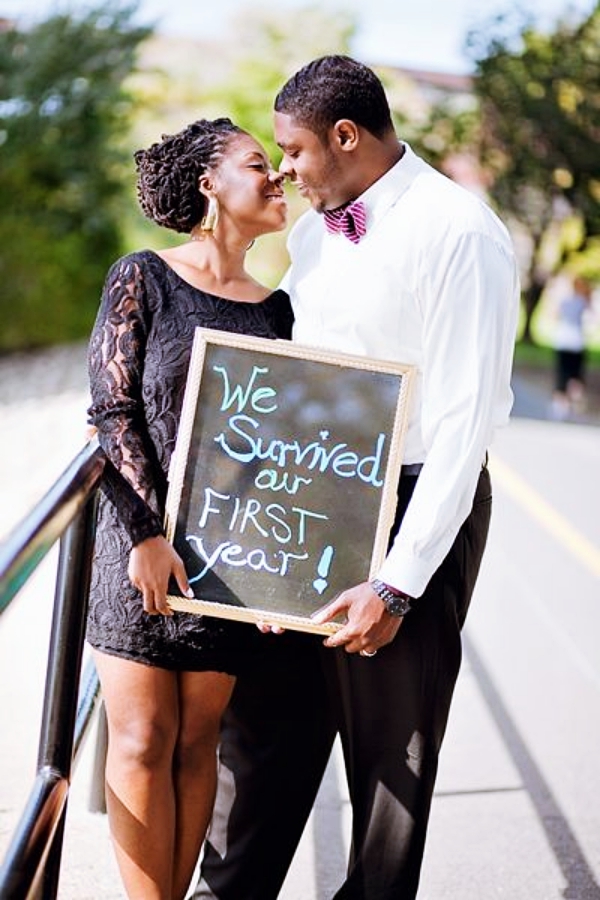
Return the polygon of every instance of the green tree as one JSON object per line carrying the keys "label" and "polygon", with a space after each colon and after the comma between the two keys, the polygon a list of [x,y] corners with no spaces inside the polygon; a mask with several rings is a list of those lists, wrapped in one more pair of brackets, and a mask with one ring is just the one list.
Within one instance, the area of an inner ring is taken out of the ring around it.
{"label": "green tree", "polygon": [[241,52],[227,79],[212,95],[214,102],[227,109],[230,116],[241,126],[252,132],[265,146],[273,157],[280,155],[273,138],[273,104],[276,93],[287,79],[299,68],[314,58],[331,53],[348,53],[350,42],[356,27],[352,14],[340,11],[328,12],[314,5],[294,10],[279,11],[265,8],[245,9],[233,19],[233,32],[240,37]]}
{"label": "green tree", "polygon": [[474,85],[481,106],[480,159],[490,176],[490,192],[497,205],[518,227],[528,247],[528,264],[524,282],[525,326],[523,340],[531,341],[531,320],[549,276],[574,263],[574,256],[595,250],[600,240],[600,66],[600,3],[584,21],[560,20],[552,33],[540,33],[529,18],[521,14],[497,17],[492,24],[470,34],[468,42],[476,62]]}
{"label": "green tree", "polygon": [[[236,123],[251,132],[265,147],[276,165],[281,158],[273,139],[273,101],[279,88],[295,70],[313,58],[326,53],[348,52],[355,26],[353,17],[347,12],[329,12],[313,5],[293,10],[247,6],[232,18],[225,43],[185,40],[176,43],[158,35],[143,46],[142,72],[134,78],[138,106],[132,130],[132,147],[146,146],[161,133],[174,133],[191,121],[203,117],[230,116]],[[283,234],[262,237],[250,252],[248,261],[255,278],[276,286],[288,263]],[[129,207],[128,222],[131,246],[163,246],[181,241],[181,237],[159,229],[142,217],[133,201]],[[291,223],[306,207],[306,202],[292,188],[288,194]]]}
{"label": "green tree", "polygon": [[470,79],[466,78],[460,85],[452,84],[452,75],[449,84],[442,83],[424,93],[415,83],[409,72],[385,67],[376,67],[386,88],[396,129],[399,136],[409,142],[412,148],[433,166],[452,175],[452,161],[456,156],[469,161],[477,156],[480,117],[478,101],[473,92]]}
{"label": "green tree", "polygon": [[108,265],[121,251],[120,218],[126,155],[125,140],[133,102],[123,83],[135,67],[137,46],[150,32],[131,23],[137,5],[102,5],[79,14],[55,15],[26,31],[15,28],[0,33],[0,319],[0,350],[28,347],[80,338],[89,332]]}
{"label": "green tree", "polygon": [[[315,6],[308,6],[297,10],[247,9],[236,16],[232,24],[233,42],[237,40],[240,51],[220,84],[211,86],[202,103],[203,114],[228,115],[239,125],[255,136],[265,147],[274,163],[278,166],[281,154],[273,138],[273,105],[276,94],[286,80],[300,67],[318,56],[333,53],[348,53],[355,26],[353,15],[345,12],[328,12]],[[249,256],[250,267],[257,278],[271,284],[276,284],[288,264],[286,249],[280,235],[263,237]],[[288,193],[291,223],[306,209],[306,201],[292,188]]]}

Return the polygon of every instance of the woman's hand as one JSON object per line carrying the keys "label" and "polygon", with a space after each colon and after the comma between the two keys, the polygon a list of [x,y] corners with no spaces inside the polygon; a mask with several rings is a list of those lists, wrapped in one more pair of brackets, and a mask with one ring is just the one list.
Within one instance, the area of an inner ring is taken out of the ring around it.
{"label": "woman's hand", "polygon": [[148,538],[132,548],[129,561],[128,574],[131,582],[143,595],[144,611],[151,615],[160,614],[169,616],[174,614],[168,605],[166,597],[170,576],[173,575],[183,595],[192,599],[194,595],[189,584],[182,560],[173,547],[162,535]]}

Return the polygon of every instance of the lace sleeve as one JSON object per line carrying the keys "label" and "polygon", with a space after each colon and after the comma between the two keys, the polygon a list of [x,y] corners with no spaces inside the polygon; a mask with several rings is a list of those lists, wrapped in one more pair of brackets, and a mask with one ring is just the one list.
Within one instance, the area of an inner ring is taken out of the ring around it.
{"label": "lace sleeve", "polygon": [[97,429],[100,442],[112,466],[108,466],[104,485],[105,491],[113,501],[134,545],[151,536],[162,533],[153,475],[142,393],[142,380],[147,329],[144,279],[138,263],[128,257],[116,262],[108,274],[97,319],[93,330],[88,353],[88,363],[92,404],[89,409],[89,420]]}

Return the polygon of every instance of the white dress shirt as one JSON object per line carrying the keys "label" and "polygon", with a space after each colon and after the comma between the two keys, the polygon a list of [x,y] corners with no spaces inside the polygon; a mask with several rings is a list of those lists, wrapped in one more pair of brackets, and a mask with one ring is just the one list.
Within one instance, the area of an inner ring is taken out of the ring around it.
{"label": "white dress shirt", "polygon": [[517,266],[507,229],[483,201],[427,165],[406,144],[403,158],[360,197],[367,209],[367,235],[355,245],[342,234],[328,234],[323,217],[311,209],[298,220],[289,235],[291,265],[281,286],[289,292],[295,313],[294,340],[302,344],[415,365],[417,370],[404,446],[403,462],[424,465],[398,535],[377,577],[414,597],[420,596],[451,546],[470,510],[481,466],[495,429],[507,422],[513,399],[510,382],[519,299]]}

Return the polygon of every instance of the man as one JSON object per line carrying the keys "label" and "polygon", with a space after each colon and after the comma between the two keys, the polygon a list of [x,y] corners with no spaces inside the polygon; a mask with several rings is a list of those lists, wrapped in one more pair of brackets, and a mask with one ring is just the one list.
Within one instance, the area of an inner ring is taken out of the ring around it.
{"label": "man", "polygon": [[[514,255],[506,229],[483,202],[431,168],[396,137],[382,84],[371,70],[348,57],[330,56],[310,62],[287,82],[275,100],[275,137],[284,154],[281,169],[313,207],[294,226],[289,239],[291,266],[284,283],[291,296],[296,316],[294,339],[300,343],[416,365],[418,374],[407,429],[396,519],[387,557],[373,582],[348,587],[318,618],[324,622],[344,611],[347,624],[323,642],[322,663],[344,751],[353,815],[351,856],[346,880],[334,900],[409,900],[416,896],[437,763],[461,656],[460,637],[486,541],[491,507],[487,454],[496,427],[506,423],[512,403],[510,380],[519,291]],[[269,680],[265,678],[259,699],[242,679],[222,741],[230,788],[221,792],[197,897],[239,900],[275,898],[280,883],[267,885],[260,873],[276,862],[281,873],[290,861],[272,850],[284,831],[288,841],[306,810],[306,799],[331,739],[329,718],[318,704],[314,715],[322,715],[321,744],[310,754],[310,740],[301,742],[299,721],[308,710],[278,701],[289,721],[272,735],[256,707],[271,708]],[[288,784],[305,778],[304,807],[287,803],[283,773],[287,763]],[[269,785],[265,759],[277,763],[275,782]],[[258,784],[262,785],[253,818],[250,797]],[[254,837],[244,836],[241,810]],[[271,674],[270,680],[279,691],[283,683]],[[295,723],[286,747],[285,729]]]}

